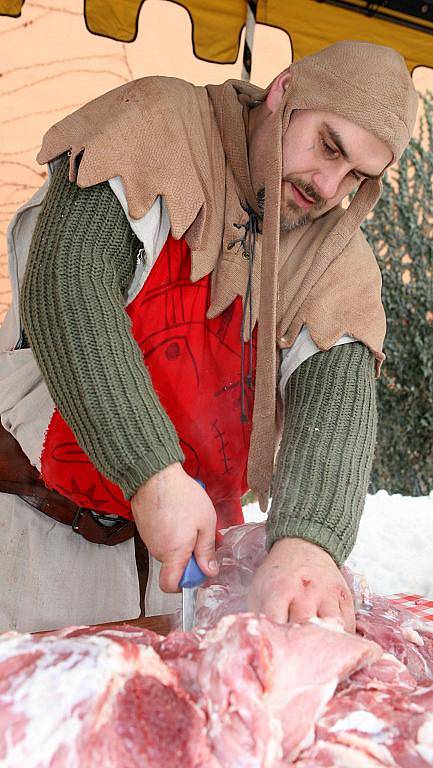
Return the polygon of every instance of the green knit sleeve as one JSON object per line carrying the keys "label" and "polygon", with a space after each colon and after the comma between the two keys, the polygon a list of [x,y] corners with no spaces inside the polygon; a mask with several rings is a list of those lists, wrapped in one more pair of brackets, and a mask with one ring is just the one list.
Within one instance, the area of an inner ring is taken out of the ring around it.
{"label": "green knit sleeve", "polygon": [[170,464],[184,458],[173,426],[158,399],[139,349],[130,332],[130,320],[124,308],[123,293],[133,276],[139,244],[118,201],[107,182],[83,190],[68,180],[68,162],[62,162],[53,175],[33,236],[21,292],[20,311],[27,337],[56,406],[73,431],[79,444],[102,473],[121,488],[127,499],[150,477]]}
{"label": "green knit sleeve", "polygon": [[375,447],[377,422],[373,355],[363,344],[357,342],[337,346],[328,351],[316,354],[303,363],[291,376],[286,387],[284,430],[273,483],[273,499],[267,523],[267,549],[283,537],[298,537],[312,542],[327,550],[339,566],[346,560],[354,545],[365,501]]}

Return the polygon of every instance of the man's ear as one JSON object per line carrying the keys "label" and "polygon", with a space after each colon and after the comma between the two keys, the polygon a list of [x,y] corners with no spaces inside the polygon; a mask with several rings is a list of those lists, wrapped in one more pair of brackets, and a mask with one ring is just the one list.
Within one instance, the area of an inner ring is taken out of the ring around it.
{"label": "man's ear", "polygon": [[267,96],[265,102],[269,110],[273,113],[279,106],[290,81],[292,75],[289,67],[280,73],[274,80],[271,85]]}

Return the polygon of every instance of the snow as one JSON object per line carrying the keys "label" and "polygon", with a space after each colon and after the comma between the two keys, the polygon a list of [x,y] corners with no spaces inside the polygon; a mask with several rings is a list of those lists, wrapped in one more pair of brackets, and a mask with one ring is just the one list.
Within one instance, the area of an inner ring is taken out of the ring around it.
{"label": "snow", "polygon": [[[356,543],[347,563],[350,568],[365,576],[373,592],[383,595],[401,593],[415,594],[433,599],[433,489],[427,497],[405,497],[399,494],[391,495],[382,490],[375,494],[367,496]],[[264,521],[265,517],[256,503],[244,506],[245,518],[247,522]]]}

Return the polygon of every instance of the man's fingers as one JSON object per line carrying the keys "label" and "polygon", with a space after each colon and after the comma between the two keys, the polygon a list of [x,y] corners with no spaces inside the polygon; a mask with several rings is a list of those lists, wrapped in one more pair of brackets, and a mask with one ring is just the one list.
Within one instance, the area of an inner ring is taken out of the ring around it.
{"label": "man's fingers", "polygon": [[318,617],[324,619],[330,618],[333,619],[338,619],[342,623],[344,623],[344,618],[342,615],[339,603],[337,597],[333,598],[329,597],[329,598],[323,600],[320,604],[317,613]]}
{"label": "man's fingers", "polygon": [[268,619],[280,624],[284,624],[288,623],[289,619],[289,615],[290,605],[287,600],[286,600],[276,604],[274,602],[270,603],[268,608],[264,608],[262,611]]}
{"label": "man's fingers", "polygon": [[339,589],[338,598],[340,609],[344,619],[345,628],[347,632],[356,633],[356,626],[355,609],[352,594],[343,574],[341,574],[343,582]]}
{"label": "man's fingers", "polygon": [[352,596],[349,591],[343,590],[339,597],[339,604],[341,612],[343,617],[345,630],[351,633],[356,633],[356,622],[354,606]]}
{"label": "man's fingers", "polygon": [[289,613],[289,621],[295,623],[304,623],[310,619],[317,616],[317,601],[312,597],[307,597],[305,595],[295,598],[291,603]]}
{"label": "man's fingers", "polygon": [[[216,515],[203,530],[199,530],[194,548],[194,553],[197,563],[204,574],[209,577],[216,576],[218,572],[218,568],[215,551],[215,537]],[[159,581],[161,589],[165,592],[175,592],[179,591],[179,582],[193,552],[190,553],[180,554],[176,557],[162,562]]]}
{"label": "man's fingers", "polygon": [[355,618],[352,599],[350,595],[343,598],[336,594],[335,598],[330,598],[323,600],[319,607],[318,614],[319,617],[324,619],[329,618],[337,618],[342,624],[345,630],[352,633],[355,632]]}
{"label": "man's fingers", "polygon": [[198,531],[197,539],[194,549],[194,554],[197,562],[201,570],[209,577],[215,577],[218,573],[218,568],[215,550],[215,542],[216,517],[209,521],[206,527]]}
{"label": "man's fingers", "polygon": [[257,579],[257,573],[248,595],[248,609],[258,615],[265,614],[267,618],[278,623],[288,623],[289,608],[293,595],[293,590],[284,583],[285,582],[268,580],[263,583]]}
{"label": "man's fingers", "polygon": [[184,557],[174,561],[166,562],[162,562],[159,579],[159,584],[162,591],[170,593],[179,592],[179,583],[191,555],[185,555]]}
{"label": "man's fingers", "polygon": [[290,604],[292,597],[283,592],[280,594],[273,593],[261,596],[261,599],[252,592],[249,602],[249,609],[253,611],[257,614],[265,614],[267,619],[283,624],[288,622]]}

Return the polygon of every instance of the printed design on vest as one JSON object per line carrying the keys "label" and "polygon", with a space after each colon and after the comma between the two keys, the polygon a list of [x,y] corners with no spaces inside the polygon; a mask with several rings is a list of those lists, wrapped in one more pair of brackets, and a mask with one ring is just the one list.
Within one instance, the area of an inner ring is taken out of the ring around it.
{"label": "printed design on vest", "polygon": [[[96,510],[103,513],[116,514],[132,518],[130,502],[126,500],[122,492],[118,486],[110,481],[96,469],[87,455],[79,446],[72,431],[56,409],[53,415],[45,440],[42,456],[42,477],[45,483],[73,501],[79,506]],[[54,477],[54,472],[52,468],[48,470],[48,476],[45,475],[45,467],[57,467],[54,484],[48,477]],[[65,465],[65,471],[61,471],[61,465]]]}
{"label": "printed design on vest", "polygon": [[[190,475],[203,481],[217,511],[219,528],[243,522],[240,499],[247,489],[246,475],[253,405],[253,387],[244,386],[247,421],[241,421],[241,352],[244,356],[245,376],[248,372],[248,345],[241,345],[242,303],[240,296],[218,317],[210,320],[205,317],[210,301],[211,279],[209,275],[194,283],[190,282],[190,252],[184,240],[176,241],[170,236],[140,292],[126,309],[131,319],[131,331],[142,352],[144,360],[161,403],[175,427],[185,456],[184,468]],[[130,505],[119,488],[99,472],[78,445],[72,432],[56,410],[47,432],[41,463],[44,482],[82,506],[131,518]],[[254,333],[253,344],[253,382],[255,372],[256,338]]]}

